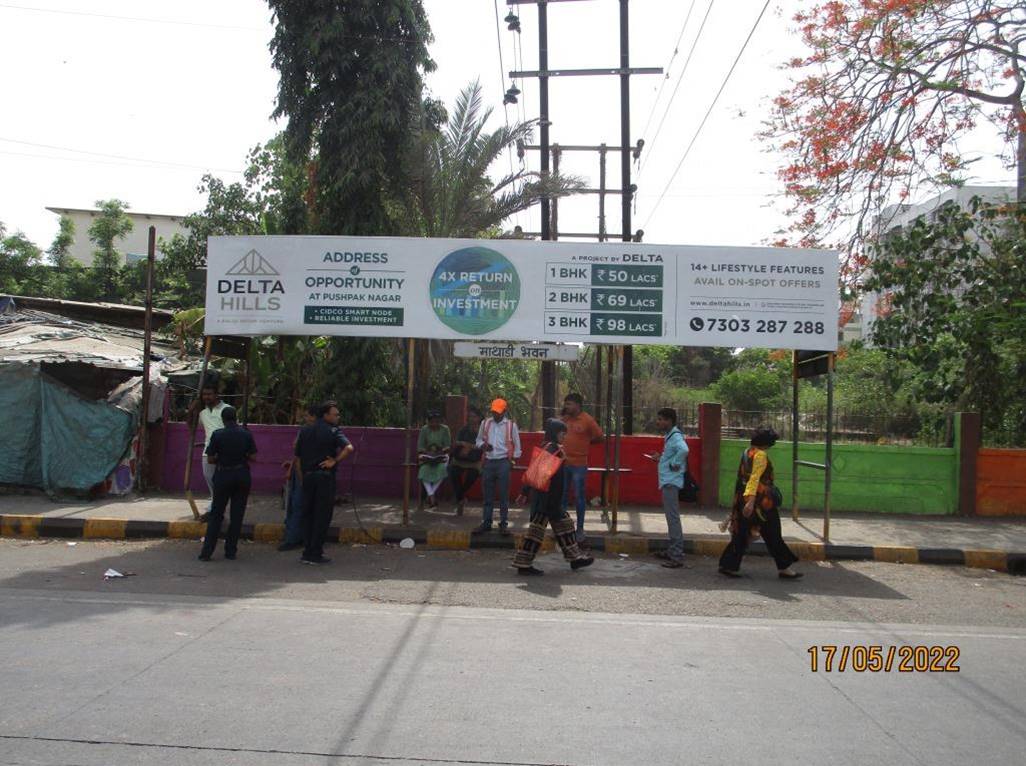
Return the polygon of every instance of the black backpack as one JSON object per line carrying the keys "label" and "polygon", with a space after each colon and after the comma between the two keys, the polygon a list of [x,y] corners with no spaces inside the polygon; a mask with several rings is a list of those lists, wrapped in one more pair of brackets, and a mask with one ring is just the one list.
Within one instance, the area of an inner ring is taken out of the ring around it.
{"label": "black backpack", "polygon": [[683,485],[678,492],[679,501],[693,503],[698,502],[700,490],[700,486],[695,480],[685,466],[683,481]]}

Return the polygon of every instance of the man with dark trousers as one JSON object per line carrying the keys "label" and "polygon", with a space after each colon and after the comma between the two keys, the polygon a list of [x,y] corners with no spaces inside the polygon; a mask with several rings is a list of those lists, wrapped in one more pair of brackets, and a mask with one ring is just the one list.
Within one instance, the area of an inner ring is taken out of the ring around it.
{"label": "man with dark trousers", "polygon": [[235,408],[227,406],[219,412],[225,426],[213,432],[206,450],[207,462],[215,467],[212,481],[213,487],[213,500],[203,544],[199,557],[200,561],[209,561],[215,549],[222,524],[226,507],[230,504],[230,519],[224,547],[225,559],[235,560],[251,482],[249,462],[257,451],[252,434],[238,425]]}
{"label": "man with dark trousers", "polygon": [[299,461],[302,477],[303,516],[305,548],[300,561],[305,564],[326,564],[331,560],[323,556],[323,547],[332,517],[336,485],[336,467],[343,460],[353,453],[354,448],[337,427],[340,418],[339,411],[334,402],[327,402],[320,407],[318,419],[312,424],[304,427],[297,438],[294,452]]}

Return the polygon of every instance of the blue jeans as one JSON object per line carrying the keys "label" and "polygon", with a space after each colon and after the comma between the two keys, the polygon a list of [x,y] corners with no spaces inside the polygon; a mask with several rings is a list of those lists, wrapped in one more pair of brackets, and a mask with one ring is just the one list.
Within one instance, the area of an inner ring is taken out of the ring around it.
{"label": "blue jeans", "polygon": [[562,503],[564,511],[568,506],[569,492],[571,484],[574,490],[577,518],[577,536],[580,541],[585,535],[584,529],[587,500],[586,492],[587,466],[567,466],[565,468],[565,479]]}
{"label": "blue jeans", "polygon": [[286,487],[285,505],[286,509],[284,542],[288,544],[303,543],[303,514],[302,485],[300,481],[300,474],[298,466],[293,469]]}
{"label": "blue jeans", "polygon": [[665,485],[661,487],[663,507],[667,522],[669,539],[669,545],[667,551],[668,558],[675,561],[681,561],[684,557],[684,539],[680,515],[679,488],[674,485]]}
{"label": "blue jeans", "polygon": [[511,471],[511,462],[507,459],[490,459],[485,461],[482,472],[483,508],[483,525],[490,528],[493,521],[493,512],[497,493],[500,509],[500,520],[503,525],[508,524],[509,498],[509,491]]}

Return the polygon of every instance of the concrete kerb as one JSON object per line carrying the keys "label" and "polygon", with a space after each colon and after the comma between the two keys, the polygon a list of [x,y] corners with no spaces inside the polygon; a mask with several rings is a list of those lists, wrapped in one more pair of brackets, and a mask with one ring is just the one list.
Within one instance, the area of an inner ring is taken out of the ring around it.
{"label": "concrete kerb", "polygon": [[[200,539],[205,532],[206,524],[194,521],[151,521],[97,518],[81,519],[9,514],[0,514],[0,537],[26,539],[47,538],[108,540],[169,539]],[[1026,576],[1026,552],[1010,552],[993,550],[920,548],[901,546],[872,546],[790,542],[791,547],[802,561],[872,560],[893,563],[954,565],[988,569]],[[397,527],[330,527],[328,539],[341,544],[397,544],[406,538],[412,538],[417,545],[435,549],[459,550],[476,549],[516,549],[520,535],[500,536],[497,532],[473,537],[469,532],[445,528]],[[632,556],[643,556],[667,549],[667,539],[638,535],[590,535],[587,542],[593,550]],[[284,524],[244,524],[241,538],[257,542],[277,544],[284,537]],[[726,543],[724,537],[705,535],[685,537],[685,554],[718,556]],[[753,555],[768,555],[763,542],[754,542],[748,551]],[[552,541],[548,536],[545,543],[551,548]]]}

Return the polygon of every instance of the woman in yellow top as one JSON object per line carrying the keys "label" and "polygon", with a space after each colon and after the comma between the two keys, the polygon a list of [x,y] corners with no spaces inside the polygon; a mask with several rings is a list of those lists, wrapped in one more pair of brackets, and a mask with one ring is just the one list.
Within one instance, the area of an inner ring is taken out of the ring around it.
{"label": "woman in yellow top", "polygon": [[751,539],[761,534],[768,551],[776,562],[779,577],[783,579],[799,579],[803,574],[790,569],[798,559],[783,540],[779,513],[782,497],[774,482],[773,466],[765,452],[776,443],[778,436],[771,428],[760,428],[753,434],[750,447],[742,454],[735,491],[735,497],[730,523],[731,539],[719,562],[719,573],[729,577],[738,577],[742,560]]}

